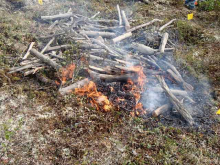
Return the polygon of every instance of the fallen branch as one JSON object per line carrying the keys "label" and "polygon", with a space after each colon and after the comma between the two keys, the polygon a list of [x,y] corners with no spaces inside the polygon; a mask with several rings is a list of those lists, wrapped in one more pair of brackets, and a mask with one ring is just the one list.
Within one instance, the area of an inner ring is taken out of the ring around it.
{"label": "fallen branch", "polygon": [[170,21],[164,25],[159,28],[159,31],[161,31],[171,24],[178,19],[174,19]]}
{"label": "fallen branch", "polygon": [[122,24],[122,20],[121,11],[119,5],[117,5],[117,8],[119,20],[119,26],[123,25]]}
{"label": "fallen branch", "polygon": [[163,35],[159,49],[160,54],[161,53],[164,53],[165,47],[167,43],[169,34],[168,33],[164,33],[164,35]]}
{"label": "fallen branch", "polygon": [[116,43],[121,41],[127,38],[132,36],[132,33],[130,32],[126,33],[124,33],[124,34],[117,37],[113,39],[112,38],[113,43]]}
{"label": "fallen branch", "polygon": [[91,31],[81,31],[80,34],[83,34],[88,36],[89,37],[94,37],[101,36],[105,38],[111,38],[116,37],[116,34],[114,33],[109,32],[105,32]]}
{"label": "fallen branch", "polygon": [[30,52],[30,53],[38,58],[43,62],[53,67],[54,69],[58,70],[63,66],[61,66],[46,56],[42,54],[35,49],[31,49]]}
{"label": "fallen branch", "polygon": [[30,55],[30,51],[33,47],[35,43],[36,42],[31,42],[31,43],[26,53],[22,59],[23,60],[28,59],[26,58]]}
{"label": "fallen branch", "polygon": [[133,42],[131,46],[133,49],[137,50],[142,53],[145,54],[149,55],[153,55],[157,50],[154,49],[149,47],[142,44],[136,43]]}
{"label": "fallen branch", "polygon": [[170,111],[171,105],[169,104],[165,104],[163,105],[155,110],[154,110],[152,114],[154,116],[152,117],[157,117],[162,114],[168,111],[169,109]]}
{"label": "fallen branch", "polygon": [[130,27],[130,23],[128,21],[124,10],[121,11],[122,18],[126,31],[129,31]]}
{"label": "fallen branch", "polygon": [[195,124],[194,123],[192,116],[189,113],[184,107],[180,101],[170,92],[170,90],[165,82],[163,77],[161,76],[156,76],[165,92],[171,102],[176,110],[178,111],[189,124],[191,125]]}

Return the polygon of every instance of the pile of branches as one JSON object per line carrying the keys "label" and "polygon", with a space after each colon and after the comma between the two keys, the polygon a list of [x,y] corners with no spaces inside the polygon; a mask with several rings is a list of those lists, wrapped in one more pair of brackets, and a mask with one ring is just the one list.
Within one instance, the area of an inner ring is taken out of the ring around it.
{"label": "pile of branches", "polygon": [[[21,72],[26,76],[39,73],[43,69],[51,69],[60,73],[59,91],[62,96],[73,92],[76,88],[80,88],[88,84],[92,80],[95,82],[101,82],[106,84],[113,83],[118,83],[122,86],[130,80],[136,81],[139,78],[138,73],[133,66],[141,66],[146,77],[145,84],[152,83],[153,85],[150,90],[156,93],[161,93],[166,94],[165,102],[155,110],[150,110],[153,116],[158,116],[172,109],[177,111],[191,125],[194,123],[191,115],[184,106],[184,101],[195,103],[189,96],[189,92],[193,91],[193,87],[182,79],[181,75],[174,65],[172,65],[166,57],[167,52],[173,52],[175,46],[169,38],[169,34],[164,30],[177,19],[170,21],[157,29],[155,33],[160,42],[157,48],[153,48],[148,45],[137,42],[139,36],[137,35],[138,31],[142,31],[148,27],[154,24],[163,22],[158,18],[137,26],[131,27],[130,22],[126,15],[125,11],[121,10],[117,4],[118,20],[101,19],[97,19],[99,12],[90,18],[85,16],[74,13],[70,9],[67,13],[48,16],[40,16],[43,21],[52,23],[48,28],[49,33],[46,35],[42,35],[38,38],[43,41],[47,40],[47,43],[41,50],[34,48],[34,41],[30,44],[25,54],[20,62],[20,66],[11,68],[9,73]],[[70,51],[71,61],[63,55],[64,50],[73,49],[74,44],[77,48],[79,53],[77,55]],[[76,78],[81,69],[87,73],[88,77],[78,80]],[[123,91],[118,88],[117,95],[125,97],[135,94]],[[63,38],[72,44],[58,44],[57,39]],[[144,85],[141,96],[147,92],[147,85]],[[82,61],[87,61],[85,66]],[[136,106],[140,100],[135,102]],[[71,67],[70,63],[74,63]],[[72,83],[71,85],[65,85]],[[146,100],[149,98],[143,98]]]}

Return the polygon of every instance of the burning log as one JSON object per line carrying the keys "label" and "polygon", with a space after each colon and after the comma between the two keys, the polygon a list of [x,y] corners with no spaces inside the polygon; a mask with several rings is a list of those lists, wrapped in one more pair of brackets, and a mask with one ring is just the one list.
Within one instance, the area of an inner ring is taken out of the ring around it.
{"label": "burning log", "polygon": [[68,18],[72,16],[73,16],[72,12],[70,12],[68,13],[55,15],[49,16],[41,16],[41,19],[46,20],[54,20],[59,19]]}
{"label": "burning log", "polygon": [[88,85],[90,81],[88,78],[86,78],[84,79],[79,81],[69,86],[64,88],[60,88],[59,91],[60,94],[63,95],[71,93],[77,88],[81,88],[85,85]]}
{"label": "burning log", "polygon": [[35,49],[31,49],[30,52],[30,53],[38,58],[45,63],[53,67],[54,69],[58,70],[63,66],[61,66],[46,56],[42,54]]}
{"label": "burning log", "polygon": [[194,123],[193,119],[189,112],[185,109],[181,102],[171,93],[169,88],[168,87],[162,76],[156,76],[160,83],[166,94],[169,98],[174,107],[183,117],[190,125],[193,125]]}
{"label": "burning log", "polygon": [[142,53],[145,54],[149,55],[153,55],[157,50],[154,49],[149,47],[142,44],[136,43],[133,42],[131,46],[133,49],[137,50]]}
{"label": "burning log", "polygon": [[174,19],[170,21],[161,27],[160,27],[159,31],[161,31],[171,24],[178,19]]}
{"label": "burning log", "polygon": [[165,104],[155,110],[153,111],[152,115],[153,117],[157,117],[162,114],[168,111],[169,109],[170,111],[171,105],[169,104]]}
{"label": "burning log", "polygon": [[89,37],[94,37],[101,36],[105,38],[111,38],[116,37],[116,34],[114,33],[108,32],[104,32],[90,31],[82,31],[79,33],[87,35]]}
{"label": "burning log", "polygon": [[128,21],[126,16],[125,11],[122,10],[121,13],[123,22],[124,22],[125,27],[126,31],[129,31],[130,27],[130,23]]}
{"label": "burning log", "polygon": [[91,70],[88,70],[88,74],[89,73],[91,78],[95,80],[101,80],[105,82],[127,82],[128,80],[133,78],[134,76],[129,74],[127,75],[114,75],[100,74]]}
{"label": "burning log", "polygon": [[168,33],[164,33],[163,38],[162,36],[161,44],[159,48],[160,53],[164,53],[165,47],[167,43],[169,34]]}

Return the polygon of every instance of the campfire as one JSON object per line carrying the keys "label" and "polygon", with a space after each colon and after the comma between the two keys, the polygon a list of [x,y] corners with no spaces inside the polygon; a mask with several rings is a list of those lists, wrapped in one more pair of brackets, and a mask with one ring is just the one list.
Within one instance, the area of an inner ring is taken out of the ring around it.
{"label": "campfire", "polygon": [[[152,115],[156,117],[168,111],[175,110],[191,125],[194,123],[191,115],[183,104],[187,103],[194,104],[194,100],[190,96],[190,92],[194,90],[191,85],[184,81],[180,73],[172,63],[166,58],[167,54],[172,55],[175,46],[169,38],[169,34],[164,30],[175,21],[175,19],[170,21],[157,29],[155,33],[160,42],[159,47],[151,47],[154,43],[148,45],[141,42],[137,42],[139,36],[134,34],[141,32],[144,28],[163,22],[159,19],[154,19],[146,23],[131,28],[130,22],[123,10],[117,5],[118,16],[118,20],[101,19],[97,19],[98,13],[90,17],[88,17],[74,13],[70,9],[67,13],[49,16],[41,16],[41,20],[53,22],[48,28],[49,34],[39,36],[40,41],[47,41],[47,44],[39,51],[34,47],[35,43],[33,41],[29,46],[26,53],[20,61],[20,66],[11,68],[9,73],[21,72],[26,76],[33,74],[39,75],[42,70],[55,70],[58,76],[53,80],[59,88],[59,93],[62,95],[73,93],[79,96],[83,96],[87,97],[89,102],[98,110],[106,112],[113,110],[123,110],[127,111],[133,116],[141,116]],[[147,97],[150,92],[163,97],[154,108],[148,106],[148,102],[155,98]],[[58,44],[59,38],[66,39],[68,43],[72,42],[72,44]],[[63,54],[64,50],[70,50],[68,55],[69,59]],[[78,53],[73,52],[73,46],[77,47]],[[84,76],[79,76],[81,72]],[[47,79],[42,79],[42,81],[47,81]]]}

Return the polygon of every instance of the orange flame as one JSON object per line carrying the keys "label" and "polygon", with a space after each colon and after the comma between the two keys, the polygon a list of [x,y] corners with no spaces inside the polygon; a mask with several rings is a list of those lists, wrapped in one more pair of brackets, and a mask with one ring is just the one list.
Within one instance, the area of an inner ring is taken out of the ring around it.
{"label": "orange flame", "polygon": [[69,64],[68,66],[61,68],[61,79],[60,77],[62,84],[65,84],[68,79],[72,79],[75,68],[76,67],[75,64]]}
{"label": "orange flame", "polygon": [[141,102],[140,104],[139,101],[141,97],[141,93],[144,89],[144,84],[146,80],[146,77],[144,73],[143,72],[143,67],[139,66],[132,66],[131,69],[135,72],[136,72],[138,76],[137,83],[139,85],[135,85],[133,81],[130,78],[128,81],[128,85],[131,85],[132,86],[131,90],[130,90],[133,95],[134,95],[136,103],[136,105],[134,109],[134,112],[131,113],[132,116],[138,115],[142,115],[146,113],[144,109],[143,110],[143,106]]}
{"label": "orange flame", "polygon": [[92,81],[90,81],[89,84],[81,88],[77,88],[75,89],[75,93],[83,96],[88,96],[86,97],[90,98],[90,103],[94,106],[99,110],[104,110],[106,112],[111,110],[112,108],[112,106],[110,102],[107,97],[108,96],[103,95],[102,93],[97,91],[97,88],[94,82]]}

